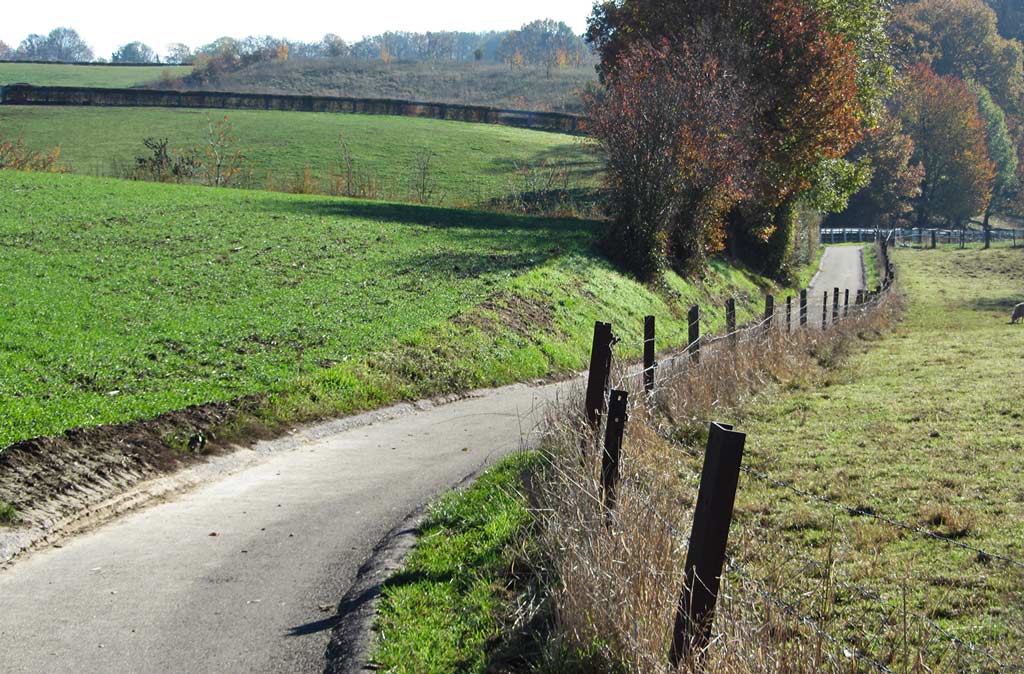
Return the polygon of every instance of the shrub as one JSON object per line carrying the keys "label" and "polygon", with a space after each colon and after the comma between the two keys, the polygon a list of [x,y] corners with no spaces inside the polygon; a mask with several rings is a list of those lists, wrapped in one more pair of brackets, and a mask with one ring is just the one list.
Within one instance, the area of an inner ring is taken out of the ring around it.
{"label": "shrub", "polygon": [[16,141],[0,141],[0,170],[5,169],[27,171],[58,173],[67,172],[67,168],[60,162],[61,149],[59,145],[48,152],[33,151],[26,147],[24,139],[20,138]]}

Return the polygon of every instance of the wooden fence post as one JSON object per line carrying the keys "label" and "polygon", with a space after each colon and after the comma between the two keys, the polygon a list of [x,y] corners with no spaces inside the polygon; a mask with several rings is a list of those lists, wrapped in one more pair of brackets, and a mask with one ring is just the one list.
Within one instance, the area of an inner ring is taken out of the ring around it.
{"label": "wooden fence post", "polygon": [[787,335],[792,333],[792,313],[793,297],[791,296],[787,296],[786,303],[786,318],[787,316],[786,325]]}
{"label": "wooden fence post", "polygon": [[765,331],[770,333],[772,326],[775,311],[775,297],[771,294],[767,294],[765,300],[765,311],[764,315],[765,325]]}
{"label": "wooden fence post", "polygon": [[844,304],[843,315],[845,319],[849,314],[850,295],[850,291],[847,287],[844,291]]}
{"label": "wooden fence post", "polygon": [[727,298],[725,309],[726,313],[727,333],[730,338],[730,342],[735,346],[738,340],[738,335],[736,331],[736,303],[734,298]]}
{"label": "wooden fence post", "polygon": [[808,292],[805,288],[800,291],[800,326],[803,327],[807,325],[808,317]]}
{"label": "wooden fence post", "polygon": [[827,290],[824,292],[822,312],[822,321],[821,325],[823,330],[827,327],[828,305],[828,300],[829,294]]}
{"label": "wooden fence post", "polygon": [[601,477],[605,507],[609,510],[614,509],[617,486],[620,472],[619,468],[624,427],[628,417],[627,406],[628,393],[620,390],[612,390],[609,397],[609,404],[601,472]]}
{"label": "wooden fence post", "polygon": [[689,343],[689,352],[691,360],[695,363],[699,363],[700,357],[700,327],[699,316],[700,318],[699,306],[693,305],[688,313],[689,329],[688,337]]}
{"label": "wooden fence post", "polygon": [[937,246],[937,241],[936,230],[932,229],[931,232],[931,248],[936,250]]}
{"label": "wooden fence post", "polygon": [[864,297],[865,289],[858,289],[856,295],[856,305],[860,305],[864,303]]}
{"label": "wooden fence post", "polygon": [[839,299],[840,297],[840,289],[835,286],[833,295],[832,314],[832,322],[833,324],[837,322],[839,317],[840,309]]}
{"label": "wooden fence post", "polygon": [[746,435],[735,431],[731,425],[711,424],[685,566],[684,585],[677,606],[669,660],[674,669],[684,660],[692,661],[698,658],[709,642],[723,567]]}
{"label": "wooden fence post", "polygon": [[610,374],[614,338],[611,323],[596,322],[595,326],[585,403],[585,410],[588,421],[595,430],[599,426]]}
{"label": "wooden fence post", "polygon": [[656,320],[654,316],[645,316],[644,335],[644,384],[645,392],[649,395],[654,392],[655,384],[655,334]]}

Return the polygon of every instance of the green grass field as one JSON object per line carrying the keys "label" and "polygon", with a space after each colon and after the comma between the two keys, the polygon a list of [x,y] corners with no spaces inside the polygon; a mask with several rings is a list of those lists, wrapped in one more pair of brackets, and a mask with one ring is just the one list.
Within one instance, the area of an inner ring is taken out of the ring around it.
{"label": "green grass field", "polygon": [[21,137],[34,149],[48,149],[60,144],[64,164],[77,174],[119,177],[119,167],[132,167],[135,157],[149,154],[142,142],[145,137],[166,138],[172,148],[205,143],[210,119],[227,115],[253,174],[248,186],[265,188],[269,175],[277,190],[301,177],[308,166],[312,171],[314,187],[323,187],[322,177],[343,172],[338,134],[343,134],[352,154],[355,171],[378,184],[380,198],[407,202],[415,198],[418,159],[429,156],[429,181],[434,193],[429,202],[440,205],[479,205],[512,194],[538,190],[547,171],[526,175],[518,169],[548,162],[565,169],[568,188],[591,188],[597,185],[598,162],[582,140],[569,136],[504,127],[414,118],[265,111],[216,111],[169,109],[0,106],[0,138],[13,139]]}
{"label": "green grass field", "polygon": [[[1024,327],[1008,325],[1011,307],[1024,299],[1024,250],[896,251],[894,261],[909,302],[908,315],[895,334],[856,354],[825,378],[762,397],[740,427],[749,434],[747,464],[813,493],[947,537],[967,545],[1024,562],[1024,452],[1024,434],[1021,430],[1021,349]],[[906,614],[912,650],[927,633],[926,662],[953,668],[947,671],[997,671],[990,660],[948,640],[933,625],[949,630],[965,643],[978,643],[1004,661],[1020,666],[1024,645],[1024,573],[1020,568],[957,546],[851,514],[751,478],[742,479],[738,506],[744,522],[769,532],[763,569],[774,575],[800,605],[819,617],[821,590],[828,584],[819,570],[808,572],[803,554],[827,566],[830,555],[834,565],[834,599],[827,619],[830,632],[843,633],[882,663],[902,663],[903,618]],[[796,549],[793,557],[774,546]],[[747,552],[756,559],[761,554],[756,546]],[[864,587],[881,598],[865,597]]]}
{"label": "green grass field", "polygon": [[594,222],[555,220],[253,191],[227,190],[58,175],[0,172],[0,237],[6,252],[0,258],[0,325],[0,445],[71,428],[144,418],[190,405],[270,393],[262,412],[270,424],[339,413],[405,398],[526,379],[580,368],[588,355],[593,320],[612,318],[624,336],[638,338],[647,312],[663,316],[658,333],[665,346],[685,341],[685,306],[737,293],[746,318],[752,316],[763,300],[759,279],[717,262],[699,287],[671,275],[659,290],[629,281],[590,251]]}
{"label": "green grass field", "polygon": [[114,88],[127,88],[159,81],[163,78],[179,78],[188,75],[192,70],[191,66],[156,65],[152,66],[119,66],[13,63],[0,63],[0,86],[5,84],[24,83],[40,86],[60,86]]}

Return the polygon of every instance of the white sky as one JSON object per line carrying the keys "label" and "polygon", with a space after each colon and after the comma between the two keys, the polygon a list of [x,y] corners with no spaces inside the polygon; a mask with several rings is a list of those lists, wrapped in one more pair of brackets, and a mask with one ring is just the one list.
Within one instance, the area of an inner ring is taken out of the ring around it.
{"label": "white sky", "polygon": [[93,49],[97,57],[107,58],[122,44],[137,40],[144,42],[163,55],[169,42],[183,42],[194,48],[225,35],[240,38],[250,35],[266,35],[304,41],[317,40],[327,33],[335,33],[351,43],[363,37],[391,30],[417,32],[440,30],[484,31],[514,29],[533,19],[549,18],[566,22],[578,33],[583,33],[594,0],[476,0],[472,2],[449,0],[328,0],[324,3],[307,0],[286,0],[242,3],[232,0],[180,0],[149,2],[133,0],[43,0],[38,2],[6,2],[0,26],[0,39],[15,48],[29,33],[45,34],[55,27],[66,26],[75,29]]}

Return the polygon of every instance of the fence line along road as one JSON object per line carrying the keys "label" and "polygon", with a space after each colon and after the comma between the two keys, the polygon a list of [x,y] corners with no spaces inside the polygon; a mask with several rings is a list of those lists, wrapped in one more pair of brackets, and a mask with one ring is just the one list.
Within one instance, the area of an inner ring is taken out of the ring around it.
{"label": "fence line along road", "polygon": [[[736,328],[735,300],[726,301],[727,334],[709,338],[700,334],[700,307],[689,310],[689,343],[659,361],[654,358],[655,318],[645,317],[643,368],[610,381],[611,353],[616,340],[609,323],[598,323],[595,333],[593,367],[590,374],[591,397],[585,408],[593,431],[599,430],[602,410],[608,409],[600,483],[609,524],[614,521],[620,483],[628,484],[628,492],[676,541],[687,545],[687,560],[674,619],[672,643],[668,658],[672,667],[686,661],[701,669],[701,655],[709,642],[722,569],[743,579],[760,598],[809,628],[814,635],[876,671],[888,673],[893,671],[887,661],[850,642],[848,636],[832,634],[824,626],[745,570],[725,552],[740,474],[856,517],[866,517],[899,530],[975,553],[979,560],[1000,562],[1008,569],[1024,569],[1024,562],[888,517],[868,509],[851,507],[742,464],[744,437],[730,426],[711,423],[706,451],[682,446],[660,429],[654,430],[675,450],[704,461],[692,528],[689,536],[675,526],[676,517],[660,511],[641,482],[619,474],[623,455],[629,451],[623,440],[629,415],[629,392],[612,387],[636,387],[642,376],[642,394],[633,396],[632,406],[652,404],[654,392],[681,377],[700,371],[699,355],[701,346],[720,345],[735,349],[740,342],[769,340],[810,329],[806,324],[795,325],[792,315],[793,297],[786,298],[787,321],[775,321],[776,299],[770,295],[766,297],[764,318],[752,325]],[[824,294],[820,330],[862,316],[884,298],[894,283],[895,271],[887,249],[898,241],[898,233],[893,231],[877,239],[881,285],[874,290],[857,291],[851,307],[849,289],[834,288]],[[930,650],[937,638],[942,648],[962,649],[1004,672],[1024,671],[1021,665],[1001,662],[991,651],[965,640],[922,613],[909,611],[903,606],[901,616],[917,620],[935,635],[919,646]],[[835,584],[885,608],[882,628],[894,629],[893,606],[874,591],[837,578]],[[821,571],[821,563],[808,559],[808,563]],[[600,400],[601,408],[594,409],[595,400]],[[592,439],[602,435],[591,432]]]}

